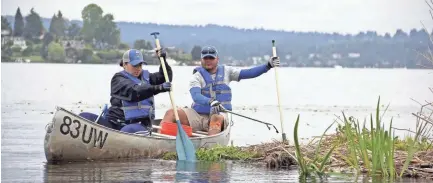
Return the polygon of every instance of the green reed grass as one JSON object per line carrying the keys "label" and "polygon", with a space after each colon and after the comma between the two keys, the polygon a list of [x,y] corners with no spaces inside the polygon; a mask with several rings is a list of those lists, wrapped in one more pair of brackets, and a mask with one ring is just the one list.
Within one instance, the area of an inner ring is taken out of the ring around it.
{"label": "green reed grass", "polygon": [[375,118],[370,114],[370,132],[366,127],[366,121],[363,122],[362,129],[358,120],[348,119],[343,112],[344,127],[342,129],[342,133],[347,141],[348,145],[347,153],[344,158],[349,165],[356,169],[359,174],[361,167],[358,162],[361,160],[363,165],[364,171],[371,175],[380,175],[388,177],[395,177],[394,153],[395,149],[394,144],[394,135],[391,130],[392,126],[392,118],[388,128],[386,128],[380,116],[380,96],[377,103]]}
{"label": "green reed grass", "polygon": [[307,177],[314,175],[321,177],[325,174],[325,170],[327,166],[328,161],[331,156],[332,153],[336,146],[335,145],[328,151],[324,157],[321,157],[320,154],[319,149],[321,145],[322,141],[323,138],[326,133],[334,123],[331,124],[325,131],[321,137],[317,146],[316,147],[315,151],[314,158],[312,161],[301,153],[301,150],[298,137],[298,128],[300,115],[299,114],[295,123],[294,131],[294,135],[295,151],[296,155],[295,160],[296,160],[299,167],[300,179],[303,180]]}
{"label": "green reed grass", "polygon": [[415,145],[418,146],[418,150],[423,151],[425,151],[433,149],[433,142],[432,140],[425,137],[423,137],[418,141],[419,142],[415,141],[415,137],[407,136],[401,139],[397,138],[396,138],[395,142],[395,146],[396,150],[404,151],[408,151],[409,149]]}
{"label": "green reed grass", "polygon": [[[413,158],[416,152],[420,150],[424,150],[423,148],[425,144],[430,144],[426,147],[431,149],[431,140],[430,142],[425,138],[426,134],[428,136],[431,134],[432,124],[424,119],[422,119],[418,117],[417,119],[416,126],[416,130],[413,139],[411,137],[407,138],[407,142],[409,142],[407,146],[407,149],[408,153],[407,158],[404,164],[399,176],[401,177],[408,167],[410,162]],[[425,105],[421,106],[421,111],[419,112],[422,116],[424,106],[433,106],[432,103],[430,103]],[[433,113],[433,110],[430,115],[429,120],[430,118]]]}
{"label": "green reed grass", "polygon": [[[233,160],[238,160],[243,161],[255,158],[258,158],[262,156],[262,154],[255,152],[242,150],[242,149],[238,147],[217,145],[211,148],[198,148],[196,152],[197,160],[206,161],[212,161]],[[176,152],[168,152],[164,154],[163,155],[162,159],[167,160],[176,160],[177,158]]]}
{"label": "green reed grass", "polygon": [[[343,159],[351,166],[359,172],[361,169],[361,165],[357,162],[360,160],[363,166],[363,171],[366,171],[370,175],[377,175],[390,178],[394,178],[398,175],[394,161],[394,154],[397,147],[404,147],[404,150],[407,150],[408,155],[399,175],[401,177],[407,168],[415,153],[419,150],[426,150],[431,148],[431,141],[426,140],[426,138],[421,138],[432,128],[428,128],[428,123],[418,120],[417,122],[415,135],[413,138],[408,136],[404,142],[398,139],[393,132],[392,129],[393,120],[391,119],[388,127],[386,127],[382,120],[383,114],[380,118],[380,97],[379,97],[376,108],[376,113],[374,117],[370,114],[370,129],[366,129],[366,122],[365,120],[361,128],[359,121],[352,118],[347,118],[343,112],[343,121],[344,125],[338,128],[343,137],[341,142],[347,142],[347,152]],[[384,112],[385,113],[388,108],[387,106]]]}
{"label": "green reed grass", "polygon": [[[432,148],[432,141],[428,140],[428,134],[431,133],[432,126],[428,127],[431,124],[424,119],[419,118],[416,125],[416,131],[414,137],[408,137],[403,141],[398,139],[392,129],[393,118],[386,127],[383,118],[389,106],[389,104],[385,109],[381,117],[380,114],[380,96],[377,102],[375,113],[370,115],[369,122],[369,130],[367,127],[368,123],[365,119],[361,126],[360,122],[352,117],[347,118],[343,111],[343,124],[339,124],[337,128],[337,140],[332,141],[334,145],[323,158],[320,155],[319,150],[322,140],[326,133],[333,124],[327,128],[321,137],[314,154],[315,159],[311,160],[302,154],[298,138],[299,114],[295,123],[294,132],[294,139],[296,156],[296,160],[299,166],[300,178],[302,180],[311,175],[317,175],[321,177],[324,173],[326,165],[334,150],[337,146],[342,147],[343,152],[335,151],[349,166],[355,169],[357,174],[362,172],[374,177],[380,177],[384,179],[393,180],[398,176],[402,176],[407,169],[415,154],[419,150],[427,150]],[[396,147],[404,147],[408,154],[400,173],[397,173],[394,158]],[[429,115],[429,119],[433,114]]]}

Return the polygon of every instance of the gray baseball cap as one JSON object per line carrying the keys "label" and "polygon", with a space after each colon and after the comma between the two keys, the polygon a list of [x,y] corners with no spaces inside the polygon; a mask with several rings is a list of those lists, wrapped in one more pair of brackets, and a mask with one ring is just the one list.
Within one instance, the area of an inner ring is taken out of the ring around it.
{"label": "gray baseball cap", "polygon": [[212,46],[206,46],[202,48],[201,53],[201,58],[210,57],[216,58],[218,56],[218,52],[216,48]]}

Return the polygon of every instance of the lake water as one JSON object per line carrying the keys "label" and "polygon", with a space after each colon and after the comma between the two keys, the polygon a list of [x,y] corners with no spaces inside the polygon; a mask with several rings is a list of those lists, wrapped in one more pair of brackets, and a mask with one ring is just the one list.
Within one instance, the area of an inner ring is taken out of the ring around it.
{"label": "lake water", "polygon": [[[86,111],[100,113],[100,107],[109,102],[110,81],[113,74],[121,70],[118,65],[35,64],[1,63],[1,131],[2,145],[1,150],[2,182],[63,182],[67,181],[88,182],[105,182],[109,181],[122,182],[146,181],[165,182],[196,180],[216,180],[216,182],[250,182],[254,181],[265,182],[297,182],[297,171],[271,170],[261,167],[237,163],[202,163],[193,171],[177,171],[175,161],[146,160],[137,160],[116,162],[82,163],[72,163],[60,165],[48,165],[44,156],[43,143],[45,132],[45,126],[51,119],[56,105],[77,112]],[[433,70],[375,69],[288,68],[282,68],[277,71],[279,75],[280,98],[282,103],[284,131],[289,139],[293,140],[293,128],[297,115],[300,114],[300,134],[301,138],[321,135],[326,128],[344,111],[347,116],[354,116],[362,120],[374,112],[378,97],[381,96],[381,105],[391,105],[383,118],[388,121],[392,116],[394,128],[415,128],[415,118],[410,114],[417,112],[420,106],[410,98],[418,101],[433,100],[433,95],[427,88],[433,86]],[[274,124],[281,132],[281,125],[279,115],[274,71],[272,70],[257,78],[232,83],[234,112]],[[281,135],[263,125],[250,120],[235,116],[231,139],[235,145],[240,146],[272,141],[272,139],[281,139]],[[189,92],[188,83],[193,67],[174,67],[174,97],[178,106],[190,106],[192,101]],[[165,111],[171,107],[168,93],[156,95],[157,108],[156,115],[161,118]],[[158,70],[158,66],[149,66],[148,68],[152,73]],[[395,131],[399,135],[405,135],[405,132]]]}

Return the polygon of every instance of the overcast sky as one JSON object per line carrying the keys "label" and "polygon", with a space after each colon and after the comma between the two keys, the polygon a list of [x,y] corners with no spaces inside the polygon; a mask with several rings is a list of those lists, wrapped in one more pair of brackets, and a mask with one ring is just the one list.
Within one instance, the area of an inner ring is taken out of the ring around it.
{"label": "overcast sky", "polygon": [[69,0],[1,0],[1,15],[14,15],[18,6],[25,17],[32,7],[43,17],[50,17],[60,9],[64,16],[70,19],[81,19],[81,11],[88,3],[96,3],[107,13],[112,13],[117,21],[147,22],[167,24],[177,24],[202,25],[211,23],[246,28],[262,27],[266,29],[277,29],[282,30],[331,32],[348,33],[358,33],[359,31],[374,30],[381,34],[388,32],[394,33],[399,27],[406,32],[413,28],[422,28],[421,21],[426,25],[430,32],[433,27],[433,20],[431,20],[428,7],[424,0],[295,0]]}

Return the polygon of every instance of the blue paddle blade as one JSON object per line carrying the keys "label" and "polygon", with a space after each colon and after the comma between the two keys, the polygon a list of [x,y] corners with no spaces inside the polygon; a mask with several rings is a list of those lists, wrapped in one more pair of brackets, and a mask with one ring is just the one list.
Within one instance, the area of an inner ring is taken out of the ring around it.
{"label": "blue paddle blade", "polygon": [[176,120],[177,125],[178,129],[176,139],[176,150],[178,158],[178,160],[179,160],[196,161],[195,148],[192,142],[189,138],[186,133],[183,129],[181,124],[179,120]]}

